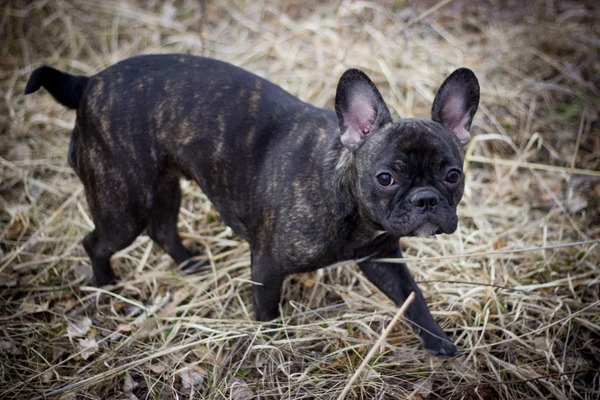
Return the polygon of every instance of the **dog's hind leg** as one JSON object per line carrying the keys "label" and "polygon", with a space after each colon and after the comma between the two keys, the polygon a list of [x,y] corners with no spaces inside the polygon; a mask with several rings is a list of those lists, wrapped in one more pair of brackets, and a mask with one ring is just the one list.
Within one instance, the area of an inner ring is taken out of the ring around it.
{"label": "dog's hind leg", "polygon": [[[95,230],[87,235],[83,241],[84,247],[92,262],[95,284],[99,286],[114,283],[115,276],[111,267],[110,259],[114,253],[130,245],[143,231],[148,224],[152,202],[153,194],[148,191],[153,186],[141,177],[137,181],[130,176],[125,179],[122,171],[128,169],[106,168],[96,168],[88,170],[88,174],[82,174],[82,181],[85,187],[88,203],[95,226]],[[124,183],[128,182],[129,186]]]}
{"label": "dog's hind leg", "polygon": [[132,220],[126,220],[110,229],[112,224],[109,223],[99,222],[95,219],[96,229],[84,237],[83,244],[85,249],[91,260],[94,276],[94,282],[97,286],[101,286],[114,283],[115,279],[114,273],[110,263],[110,259],[114,253],[130,245],[143,230],[144,224],[138,221]]}
{"label": "dog's hind leg", "polygon": [[94,284],[97,286],[102,286],[115,283],[115,276],[110,263],[110,259],[114,252],[110,245],[103,244],[103,240],[98,238],[97,230],[94,231],[86,235],[83,241],[83,246],[91,260],[94,277]]}
{"label": "dog's hind leg", "polygon": [[179,179],[177,175],[171,173],[167,173],[162,176],[155,195],[149,223],[147,230],[150,237],[179,264],[180,264],[192,257],[190,253],[183,245],[177,231],[177,221],[181,198]]}

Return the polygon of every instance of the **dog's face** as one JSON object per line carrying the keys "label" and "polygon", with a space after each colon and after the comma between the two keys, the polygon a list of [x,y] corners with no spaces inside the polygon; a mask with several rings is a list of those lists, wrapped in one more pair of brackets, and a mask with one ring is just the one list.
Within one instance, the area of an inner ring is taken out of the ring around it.
{"label": "dog's face", "polygon": [[366,75],[358,70],[348,70],[340,80],[336,97],[336,110],[340,124],[342,143],[353,152],[357,178],[356,189],[362,212],[372,222],[391,234],[401,236],[420,236],[455,232],[458,222],[456,208],[462,196],[464,187],[463,162],[463,148],[470,140],[469,129],[479,101],[479,86],[475,75],[469,69],[459,69],[449,76],[440,88],[433,104],[432,119],[404,119],[393,121],[381,95]]}

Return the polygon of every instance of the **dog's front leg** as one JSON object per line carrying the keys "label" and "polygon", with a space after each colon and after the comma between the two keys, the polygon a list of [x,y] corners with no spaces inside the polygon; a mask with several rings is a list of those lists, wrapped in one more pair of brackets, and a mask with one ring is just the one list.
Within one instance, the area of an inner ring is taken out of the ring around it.
{"label": "dog's front leg", "polygon": [[[411,292],[415,293],[414,301],[407,311],[406,316],[419,336],[426,350],[435,355],[442,357],[454,357],[459,355],[457,349],[431,315],[425,300],[421,292],[405,264],[385,263],[368,260],[358,264],[370,281],[374,283],[377,287],[399,306],[404,302]],[[402,257],[399,246],[394,250],[384,254],[378,254],[377,257]]]}
{"label": "dog's front leg", "polygon": [[279,317],[279,305],[283,281],[286,276],[282,272],[280,267],[272,257],[259,253],[252,253],[251,268],[252,279],[255,283],[254,290],[254,308],[257,321],[269,321]]}

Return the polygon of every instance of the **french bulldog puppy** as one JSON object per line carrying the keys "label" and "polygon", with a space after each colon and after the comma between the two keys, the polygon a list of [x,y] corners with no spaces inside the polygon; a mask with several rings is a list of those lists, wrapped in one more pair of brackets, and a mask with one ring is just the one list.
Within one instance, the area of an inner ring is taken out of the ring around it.
{"label": "french bulldog puppy", "polygon": [[353,68],[342,74],[336,92],[335,111],[315,107],[296,98],[275,84],[237,67],[212,59],[178,54],[141,56],[124,60],[91,77],[75,76],[44,66],[34,71],[25,89],[27,95],[44,86],[58,102],[78,112],[69,150],[69,162],[82,182],[96,229],[85,237],[82,244],[90,257],[97,286],[109,284],[116,280],[109,259],[147,229],[148,235],[180,264],[192,256],[182,244],[176,228],[180,199],[180,177],[195,180],[217,209],[225,223],[250,244],[255,316],[261,322],[277,318],[282,282],[287,274],[312,271],[343,260],[356,260],[368,279],[400,306],[412,291],[417,297],[406,314],[428,352],[445,358],[458,355],[457,349],[430,314],[426,302],[405,264],[382,263],[375,260],[384,257],[402,257],[398,238],[453,233],[457,227],[456,208],[464,192],[463,147],[470,139],[469,129],[479,102],[479,84],[473,72],[464,68],[454,71],[441,86],[433,103],[431,119],[393,119],[378,89],[365,73]]}

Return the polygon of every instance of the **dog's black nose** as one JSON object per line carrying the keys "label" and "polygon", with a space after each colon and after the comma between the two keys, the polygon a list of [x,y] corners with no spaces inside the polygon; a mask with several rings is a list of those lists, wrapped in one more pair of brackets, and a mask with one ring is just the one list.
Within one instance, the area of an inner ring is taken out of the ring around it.
{"label": "dog's black nose", "polygon": [[412,204],[416,206],[425,210],[435,207],[440,201],[438,195],[431,191],[424,191],[416,193],[412,196],[411,200]]}

